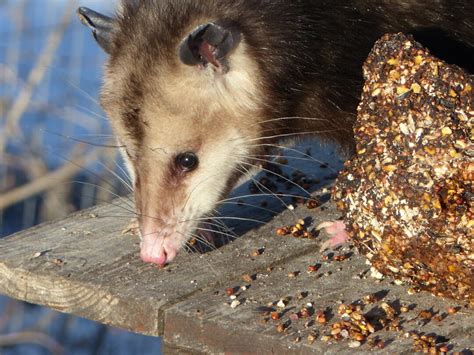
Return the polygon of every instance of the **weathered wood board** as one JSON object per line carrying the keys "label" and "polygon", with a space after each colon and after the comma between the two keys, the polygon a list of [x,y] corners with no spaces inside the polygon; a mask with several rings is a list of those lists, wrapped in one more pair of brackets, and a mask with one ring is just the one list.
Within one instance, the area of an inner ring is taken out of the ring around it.
{"label": "weathered wood board", "polygon": [[[386,348],[380,351],[388,353],[411,351],[412,340],[402,337],[405,331],[414,330],[427,334],[436,332],[455,350],[469,349],[474,343],[474,313],[463,308],[456,314],[448,315],[441,321],[420,319],[419,312],[428,309],[443,315],[454,302],[435,298],[425,293],[408,296],[407,286],[397,286],[390,280],[379,281],[367,276],[368,267],[363,258],[350,249],[339,251],[335,254],[350,253],[350,258],[344,261],[324,260],[318,248],[323,238],[306,240],[275,236],[275,229],[285,223],[298,217],[314,216],[313,224],[337,217],[337,213],[332,205],[316,214],[304,207],[297,208],[295,212],[286,211],[272,221],[216,251],[202,255],[181,255],[175,264],[161,270],[141,262],[138,257],[138,238],[130,235],[122,235],[121,230],[131,216],[123,214],[123,207],[108,205],[79,213],[60,223],[50,223],[0,241],[0,292],[8,296],[144,334],[162,336],[168,349],[186,349],[190,351],[212,352],[307,353],[314,352],[337,353],[353,353],[346,340],[330,344],[320,341],[321,336],[328,332],[328,327],[316,323],[305,326],[309,319],[293,320],[282,334],[276,331],[276,325],[289,320],[289,316],[311,302],[315,310],[327,310],[331,322],[338,320],[337,307],[341,301],[352,303],[373,292],[385,295],[377,304],[367,306],[366,312],[376,312],[381,301],[417,305],[404,316],[404,331],[395,332],[380,331],[373,335],[385,340]],[[256,308],[285,297],[291,298],[280,321],[269,320],[265,323],[264,316],[255,312]],[[234,309],[230,307],[231,300],[225,293],[226,288],[245,286],[249,289],[237,291],[237,299],[243,303]],[[307,274],[307,267],[317,264],[321,267],[316,273]],[[245,274],[256,276],[253,282],[244,282],[241,277]],[[316,340],[312,345],[306,340],[310,333],[316,335]],[[307,292],[307,297],[298,301],[296,296],[299,292]],[[367,352],[371,347],[364,344],[357,351]],[[258,256],[252,256],[252,252],[264,248],[264,252]],[[288,273],[296,273],[296,277],[289,277]]]}
{"label": "weathered wood board", "polygon": [[[384,301],[399,311],[401,305],[410,305],[410,311],[401,315],[402,330],[396,331],[386,331],[380,328],[371,336],[384,341],[385,349],[374,348],[379,352],[389,354],[410,352],[413,346],[413,340],[404,334],[413,330],[421,334],[435,334],[440,337],[440,343],[448,343],[450,351],[466,351],[474,346],[474,313],[464,307],[455,314],[448,314],[448,308],[457,306],[455,302],[436,298],[425,292],[413,295],[407,293],[408,287],[394,284],[392,279],[377,280],[370,276],[369,267],[362,256],[355,254],[345,261],[323,261],[321,255],[314,253],[296,258],[269,271],[260,272],[254,282],[247,283],[238,278],[226,283],[227,287],[248,287],[245,291],[241,289],[234,295],[243,303],[234,309],[230,307],[231,301],[224,288],[214,288],[173,306],[165,312],[165,344],[203,350],[207,353],[302,353],[347,354],[374,351],[373,347],[363,343],[359,348],[350,348],[350,340],[332,341],[328,343],[321,341],[321,337],[331,332],[331,324],[342,319],[336,312],[341,303],[349,304],[360,301],[367,295],[375,294],[380,298],[377,302],[363,306],[363,312],[374,320],[383,318],[384,313],[380,307]],[[257,312],[258,308],[268,306],[271,302],[275,310],[283,315],[277,320]],[[309,308],[312,316],[295,320],[291,315],[304,309]],[[315,315],[320,311],[324,311],[329,323],[325,325],[317,323]],[[435,317],[424,319],[419,313],[430,309]],[[308,273],[307,266],[316,264],[321,266],[318,272]],[[282,309],[276,306],[280,299],[288,299],[289,303]],[[277,326],[285,323],[286,327],[283,333],[278,333]],[[311,344],[307,337],[311,334],[317,339]],[[306,295],[303,299],[297,299],[300,292]],[[439,315],[443,320],[436,320]]]}
{"label": "weathered wood board", "polygon": [[[210,287],[217,287],[245,273],[255,273],[271,264],[277,264],[306,253],[317,252],[315,242],[274,237],[273,223],[250,232],[244,237],[216,251],[202,255],[180,255],[175,263],[161,270],[141,262],[138,255],[139,242],[138,237],[122,235],[121,231],[132,217],[124,211],[123,206],[108,205],[81,212],[63,221],[46,224],[0,241],[0,292],[8,296],[144,334],[159,336],[163,333],[163,311],[168,307]],[[249,262],[247,253],[265,247],[265,256]],[[289,216],[281,215],[274,223],[279,223]]]}
{"label": "weathered wood board", "polygon": [[[446,315],[448,307],[458,306],[450,301],[435,298],[426,293],[407,295],[408,286],[395,285],[391,279],[380,281],[366,276],[369,268],[364,259],[349,247],[336,251],[336,255],[350,253],[350,258],[344,261],[324,260],[319,250],[325,236],[310,240],[276,236],[276,229],[303,218],[314,227],[322,221],[335,219],[340,216],[331,202],[322,209],[310,210],[303,206],[282,211],[280,200],[268,198],[261,209],[265,193],[246,199],[243,204],[234,199],[223,207],[222,215],[229,218],[226,223],[243,236],[219,249],[202,255],[181,253],[173,264],[163,269],[143,264],[139,257],[139,238],[122,232],[133,216],[133,204],[126,199],[75,214],[64,220],[48,223],[0,240],[0,293],[8,296],[139,333],[163,337],[165,350],[169,352],[245,353],[343,353],[366,352],[372,348],[367,343],[353,350],[346,339],[331,345],[320,340],[329,328],[314,322],[314,315],[307,319],[290,320],[290,316],[311,301],[314,311],[325,310],[330,324],[339,320],[336,310],[341,301],[351,303],[373,292],[385,296],[376,303],[365,306],[364,313],[379,313],[381,301],[391,304],[406,303],[415,307],[403,317],[403,331],[395,332],[378,331],[370,337],[385,339],[386,346],[381,353],[412,353],[412,340],[403,337],[404,331],[415,330],[426,334],[435,333],[454,350],[465,350],[474,347],[474,313],[462,306],[456,314]],[[308,159],[317,167],[309,175],[317,182],[310,192],[327,197],[327,188],[341,163],[334,152],[327,148],[320,150],[321,156],[316,159],[293,150],[285,154],[301,158],[290,162],[283,172],[290,176],[295,169],[308,170]],[[264,316],[255,312],[256,308],[286,297],[291,297],[280,321],[266,320]],[[248,287],[235,293],[241,304],[235,308],[230,307],[231,300],[225,291],[228,287]],[[279,189],[290,195],[302,194],[300,190],[286,181],[280,182]],[[428,309],[445,319],[441,321],[420,319],[419,312]],[[253,227],[245,218],[264,220],[263,226]],[[308,275],[307,266],[317,264],[321,267],[318,271]],[[234,196],[248,195],[248,186],[238,191]],[[277,332],[276,327],[284,322],[288,327],[281,333]],[[249,275],[255,278],[252,282],[242,281],[242,275]],[[298,292],[307,292],[305,299],[297,300]],[[307,338],[310,333],[317,339],[310,345]],[[264,250],[261,255],[254,255],[255,250]],[[289,277],[288,273],[296,273],[295,277]],[[256,210],[247,205],[257,205]]]}

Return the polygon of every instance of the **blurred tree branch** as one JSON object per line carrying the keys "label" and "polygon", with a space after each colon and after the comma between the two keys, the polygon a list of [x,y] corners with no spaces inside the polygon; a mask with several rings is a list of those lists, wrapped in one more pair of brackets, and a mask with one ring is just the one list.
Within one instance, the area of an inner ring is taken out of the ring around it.
{"label": "blurred tree branch", "polygon": [[81,170],[82,170],[87,163],[95,160],[103,153],[103,149],[97,148],[86,155],[81,156],[81,153],[76,153],[71,160],[58,169],[43,176],[27,184],[0,195],[0,211],[10,206],[51,188],[57,187],[57,185],[70,179]]}
{"label": "blurred tree branch", "polygon": [[0,335],[0,347],[12,346],[22,344],[28,343],[32,343],[37,344],[44,347],[49,350],[53,354],[60,354],[63,352],[63,348],[53,339],[49,336],[43,333],[37,332],[27,331],[22,332],[14,333],[4,335]]}
{"label": "blurred tree branch", "polygon": [[71,20],[74,11],[76,7],[76,1],[72,0],[68,4],[62,19],[56,29],[52,32],[47,40],[45,48],[39,57],[35,65],[29,74],[26,84],[6,114],[4,128],[0,138],[0,155],[5,151],[8,138],[16,134],[18,136],[20,133],[17,129],[19,121],[28,107],[34,90],[42,80],[48,67],[49,67],[54,58],[56,51],[60,44],[64,34]]}

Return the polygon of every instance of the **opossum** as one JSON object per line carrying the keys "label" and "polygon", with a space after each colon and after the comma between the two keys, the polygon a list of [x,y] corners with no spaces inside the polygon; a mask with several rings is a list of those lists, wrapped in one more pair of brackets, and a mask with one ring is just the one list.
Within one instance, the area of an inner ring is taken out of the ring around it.
{"label": "opossum", "polygon": [[[91,30],[99,45],[109,54],[101,95],[101,104],[108,115],[134,183],[135,199],[141,234],[141,257],[143,261],[163,265],[169,263],[220,201],[235,185],[244,170],[266,154],[271,145],[292,138],[316,136],[335,141],[344,149],[351,151],[354,144],[352,128],[362,84],[362,64],[376,40],[386,32],[418,33],[420,38],[448,40],[472,54],[474,2],[454,0],[355,0],[351,1],[323,0],[130,0],[121,2],[115,16],[109,17],[83,7],[78,10],[80,18]],[[443,49],[439,42],[435,49]]]}

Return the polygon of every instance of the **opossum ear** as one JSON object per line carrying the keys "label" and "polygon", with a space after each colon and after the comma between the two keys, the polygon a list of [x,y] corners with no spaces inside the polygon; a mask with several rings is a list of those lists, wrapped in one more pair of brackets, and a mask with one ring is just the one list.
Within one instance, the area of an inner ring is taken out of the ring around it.
{"label": "opossum ear", "polygon": [[199,26],[182,41],[179,50],[179,55],[180,59],[184,64],[193,66],[196,65],[204,65],[211,64],[218,68],[225,66],[225,60],[239,44],[240,40],[240,32],[234,28],[230,27],[227,29],[219,25],[212,23]]}
{"label": "opossum ear", "polygon": [[105,52],[110,54],[112,47],[112,33],[115,25],[115,21],[111,18],[96,12],[88,8],[84,7],[80,7],[77,11],[80,21],[85,25],[91,29],[94,37],[97,42],[100,46]]}

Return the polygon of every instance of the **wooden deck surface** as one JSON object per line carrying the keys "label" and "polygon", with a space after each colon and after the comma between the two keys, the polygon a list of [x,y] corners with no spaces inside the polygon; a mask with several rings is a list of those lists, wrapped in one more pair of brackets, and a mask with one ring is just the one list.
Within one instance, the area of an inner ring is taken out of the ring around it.
{"label": "wooden deck surface", "polygon": [[[319,251],[323,235],[314,240],[306,240],[275,236],[276,228],[298,218],[313,217],[313,224],[338,217],[333,205],[322,211],[308,210],[304,205],[293,211],[285,211],[269,223],[248,232],[242,237],[216,251],[201,255],[187,255],[183,253],[173,265],[161,270],[141,262],[138,257],[138,238],[131,235],[121,235],[124,213],[120,206],[108,205],[81,212],[63,221],[46,224],[0,241],[0,292],[11,297],[147,335],[162,336],[168,349],[187,349],[192,351],[215,352],[307,353],[311,352],[346,353],[369,350],[371,346],[367,343],[356,349],[349,348],[350,340],[327,342],[320,341],[322,336],[330,333],[330,325],[321,325],[314,321],[314,314],[307,318],[296,319],[290,315],[306,307],[312,312],[325,311],[330,323],[340,320],[336,310],[340,303],[354,303],[367,295],[377,293],[380,299],[377,303],[365,306],[364,312],[376,316],[382,302],[393,303],[395,308],[402,304],[412,305],[413,309],[402,316],[403,331],[380,330],[371,336],[385,340],[386,348],[378,351],[390,353],[410,351],[413,341],[403,335],[410,330],[441,336],[440,341],[459,351],[471,348],[474,343],[474,313],[462,306],[424,293],[408,295],[408,286],[397,285],[391,280],[378,280],[370,277],[365,259],[349,247],[336,251],[334,255],[349,255],[348,260],[336,261],[330,253],[328,261]],[[270,305],[278,311],[277,303],[281,299],[288,299],[281,320],[275,321],[257,312],[260,307]],[[227,288],[239,289],[235,294],[241,304],[234,309],[229,305],[232,301],[226,293]],[[443,319],[419,317],[422,310],[429,310]],[[319,265],[319,271],[312,273],[306,272],[309,265]],[[447,314],[448,308],[461,306],[456,314]],[[281,334],[277,329],[278,324],[285,324],[286,328]],[[311,333],[316,339],[311,345],[308,337]],[[264,250],[260,256],[253,253],[257,250]],[[254,279],[249,281],[242,275],[249,275]]]}
{"label": "wooden deck surface", "polygon": [[[411,331],[437,336],[438,348],[445,344],[452,351],[463,351],[467,354],[474,346],[474,312],[452,301],[436,298],[426,293],[408,294],[409,286],[396,284],[392,279],[379,280],[370,276],[370,267],[351,245],[323,255],[318,249],[327,236],[321,235],[312,240],[276,236],[276,229],[303,218],[313,227],[322,221],[335,219],[340,216],[331,202],[322,208],[311,210],[300,204],[294,211],[278,207],[279,201],[268,199],[264,210],[233,204],[223,207],[223,216],[245,217],[266,221],[259,227],[239,219],[228,223],[241,237],[217,250],[204,254],[180,254],[173,264],[163,269],[142,263],[139,257],[139,238],[122,232],[132,217],[130,201],[126,200],[80,212],[61,221],[51,222],[0,240],[0,294],[139,333],[163,337],[165,352],[242,353],[364,353],[371,351],[388,354],[413,352],[414,340],[406,334]],[[370,341],[363,341],[359,348],[349,339],[326,342],[321,339],[331,333],[331,325],[342,320],[337,311],[341,303],[361,305],[363,314],[376,326],[376,332],[368,338],[379,344],[375,349]],[[312,190],[313,194],[327,197],[328,187],[340,161],[328,153],[319,160],[330,164],[316,164],[318,170],[308,173],[318,181]],[[400,322],[400,330],[382,330],[385,314],[381,307],[384,302],[392,306]],[[269,306],[282,316],[278,321],[259,311]],[[300,169],[308,166],[307,161],[295,159],[288,167]],[[362,299],[369,294],[377,294],[377,302],[363,305]],[[317,312],[324,312],[328,322],[322,325],[316,321]],[[259,205],[264,197],[257,196],[246,203]],[[295,317],[303,308],[308,308],[308,317]],[[226,292],[229,287],[235,290],[235,301]],[[310,265],[319,267],[317,272],[307,273]],[[409,312],[399,314],[403,305],[409,306]],[[277,304],[284,298],[286,307],[280,309]],[[236,194],[248,194],[248,185]],[[276,217],[272,217],[266,210],[276,210]],[[286,186],[288,194],[298,194]],[[337,261],[340,255],[348,256],[345,260]],[[240,303],[236,308],[231,307],[232,301]],[[455,314],[448,314],[450,307],[456,310]]]}

